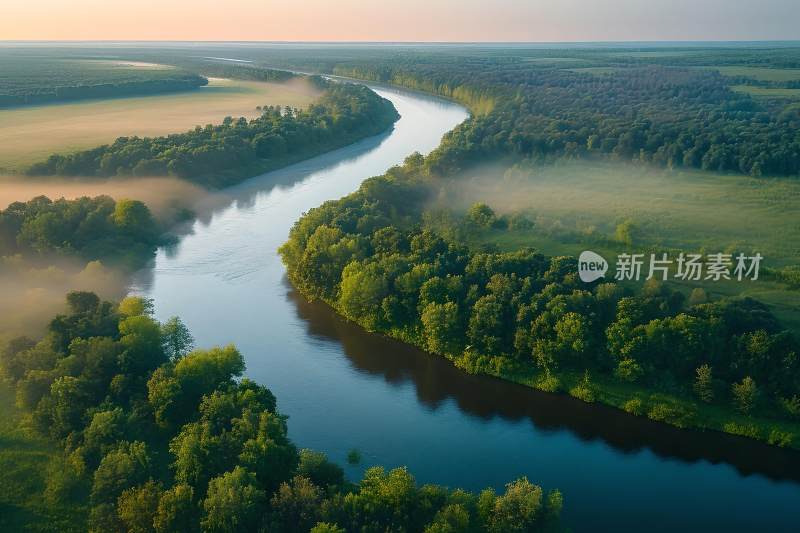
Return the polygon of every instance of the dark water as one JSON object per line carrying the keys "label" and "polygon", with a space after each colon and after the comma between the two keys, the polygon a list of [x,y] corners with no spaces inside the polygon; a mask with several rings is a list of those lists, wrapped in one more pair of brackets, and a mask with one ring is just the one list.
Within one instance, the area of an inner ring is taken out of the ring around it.
{"label": "dark water", "polygon": [[357,480],[366,465],[409,466],[418,480],[468,488],[497,487],[524,474],[546,488],[559,487],[565,495],[565,521],[577,531],[710,531],[797,531],[800,523],[800,455],[728,435],[677,430],[599,406],[590,406],[568,397],[545,394],[490,378],[466,375],[441,360],[382,337],[366,333],[336,316],[323,304],[305,302],[287,283],[276,250],[301,212],[356,189],[364,178],[379,174],[414,151],[426,153],[437,145],[442,135],[466,117],[465,110],[450,103],[400,91],[379,88],[380,93],[393,101],[402,117],[390,133],[250,181],[236,188],[174,248],[160,251],[152,269],[142,272],[133,290],[154,298],[159,319],[179,314],[195,334],[199,347],[234,342],[246,356],[248,376],[270,387],[277,396],[280,409],[290,416],[290,435],[299,446],[320,449],[342,465],[350,448],[362,451],[362,466],[346,468],[350,477]]}

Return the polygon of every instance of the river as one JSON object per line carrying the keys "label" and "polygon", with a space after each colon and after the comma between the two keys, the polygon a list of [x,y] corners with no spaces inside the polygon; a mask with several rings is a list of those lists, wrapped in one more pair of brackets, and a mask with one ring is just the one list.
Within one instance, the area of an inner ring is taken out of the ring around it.
{"label": "river", "polygon": [[[192,331],[200,347],[234,342],[246,357],[248,377],[269,387],[276,394],[280,411],[289,416],[289,435],[298,445],[324,451],[355,480],[371,465],[408,466],[419,482],[431,482],[477,490],[488,485],[501,490],[505,483],[523,475],[546,488],[558,487],[565,496],[564,522],[577,531],[678,531],[796,531],[800,520],[800,455],[729,435],[678,430],[600,406],[589,406],[569,397],[546,394],[490,378],[463,374],[445,361],[383,337],[367,333],[341,319],[323,304],[305,302],[289,285],[276,250],[286,239],[291,225],[306,210],[357,189],[362,179],[382,173],[415,151],[426,154],[438,145],[443,134],[468,117],[464,109],[452,103],[401,90],[373,87],[393,102],[401,115],[393,130],[328,154],[253,179],[225,191],[224,199],[173,247],[159,250],[152,266],[138,274],[131,291],[154,299],[158,319],[179,315]],[[354,466],[345,464],[348,450],[359,449],[363,462]]]}

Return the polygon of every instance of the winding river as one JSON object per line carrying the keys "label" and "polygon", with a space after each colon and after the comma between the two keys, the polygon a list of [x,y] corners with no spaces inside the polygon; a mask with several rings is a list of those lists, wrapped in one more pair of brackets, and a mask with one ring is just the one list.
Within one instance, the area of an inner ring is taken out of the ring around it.
{"label": "winding river", "polygon": [[247,376],[267,386],[277,395],[280,410],[289,416],[290,435],[298,445],[323,451],[342,466],[349,449],[357,448],[364,458],[359,466],[345,466],[349,477],[357,480],[368,465],[409,466],[419,482],[433,482],[475,490],[489,485],[501,490],[505,483],[523,475],[547,488],[559,487],[565,495],[564,521],[576,531],[796,531],[800,522],[800,455],[728,435],[681,431],[603,407],[589,406],[569,397],[549,395],[487,377],[466,375],[439,359],[380,336],[369,334],[339,318],[323,304],[305,302],[289,285],[276,250],[301,212],[355,190],[363,179],[381,173],[415,151],[427,153],[437,146],[443,134],[468,117],[464,109],[452,103],[400,90],[374,87],[376,91],[393,102],[402,117],[392,131],[285,169],[259,176],[229,190],[175,247],[159,250],[153,266],[138,274],[132,291],[154,298],[158,319],[179,315],[191,329],[199,346],[235,343],[246,356]]}

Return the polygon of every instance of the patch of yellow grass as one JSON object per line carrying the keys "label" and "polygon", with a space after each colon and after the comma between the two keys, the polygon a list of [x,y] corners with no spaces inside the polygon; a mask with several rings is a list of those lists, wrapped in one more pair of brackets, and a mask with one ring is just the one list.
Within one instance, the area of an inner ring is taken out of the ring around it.
{"label": "patch of yellow grass", "polygon": [[302,108],[308,106],[318,96],[318,92],[307,83],[297,81],[284,84],[234,80],[210,79],[208,86],[187,92],[138,97],[130,97],[22,107],[0,111],[0,170],[19,172],[31,164],[44,159],[54,153],[63,153],[85,149],[112,142],[119,136],[155,136],[186,131],[197,125],[221,122],[226,116],[255,118],[259,113],[255,107],[266,105],[285,105]]}

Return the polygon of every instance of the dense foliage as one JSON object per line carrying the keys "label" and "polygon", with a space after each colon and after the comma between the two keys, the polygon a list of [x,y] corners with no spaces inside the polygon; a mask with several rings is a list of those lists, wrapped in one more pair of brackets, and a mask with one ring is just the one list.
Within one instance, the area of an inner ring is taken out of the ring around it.
{"label": "dense foliage", "polygon": [[319,102],[304,110],[266,106],[260,117],[252,120],[227,118],[222,124],[199,127],[185,133],[153,138],[121,137],[112,144],[68,155],[53,155],[47,161],[30,167],[29,174],[38,175],[125,176],[174,175],[212,187],[224,186],[269,169],[346,145],[358,139],[384,131],[399,117],[391,103],[361,85],[328,83],[316,78],[315,83],[325,86],[325,91]]}
{"label": "dense foliage", "polygon": [[266,531],[275,532],[406,531],[410,532],[485,531],[496,532],[557,530],[562,499],[558,490],[547,494],[524,478],[509,484],[502,495],[488,489],[478,495],[431,485],[418,486],[407,469],[369,468],[358,486],[347,483],[340,468],[315,451],[297,449],[288,438],[286,418],[277,411],[276,399],[268,389],[241,377],[245,367],[242,356],[233,346],[192,351],[192,336],[177,318],[161,324],[152,318],[150,302],[130,297],[116,306],[99,300],[93,293],[77,292],[68,294],[69,312],[52,320],[47,336],[37,343],[24,337],[11,341],[0,356],[2,375],[15,384],[18,405],[29,413],[32,425],[63,445],[63,456],[47,480],[46,495],[53,502],[88,501],[90,505],[89,532],[213,532]]}
{"label": "dense foliage", "polygon": [[714,70],[658,65],[612,68],[602,74],[559,68],[537,68],[525,63],[484,60],[447,64],[398,64],[374,69],[367,66],[336,66],[335,72],[362,78],[375,79],[435,92],[457,98],[482,113],[451,134],[447,140],[459,154],[456,161],[443,161],[446,170],[455,170],[467,163],[510,154],[538,161],[556,158],[600,155],[623,161],[639,161],[677,168],[683,167],[748,174],[754,176],[781,175],[800,176],[800,109],[785,102],[769,103],[730,89],[731,79]]}
{"label": "dense foliage", "polygon": [[136,96],[190,90],[206,85],[208,81],[205,77],[182,70],[159,66],[130,66],[114,60],[48,59],[38,57],[34,60],[14,56],[11,50],[0,54],[0,108],[57,101],[64,101],[125,96]]}
{"label": "dense foliage", "polygon": [[[800,416],[800,346],[763,305],[751,299],[722,301],[693,305],[681,293],[650,280],[638,293],[611,283],[586,284],[579,281],[574,257],[547,257],[531,249],[508,253],[470,249],[437,228],[423,212],[436,180],[430,173],[448,148],[444,147],[425,160],[417,154],[385,175],[367,180],[357,192],[309,211],[294,226],[281,252],[291,280],[307,297],[324,299],[347,317],[372,330],[385,332],[447,357],[466,370],[508,376],[538,368],[545,379],[542,388],[559,390],[556,372],[588,370],[639,385],[646,390],[690,396],[699,369],[706,364],[713,373],[707,380],[717,403],[734,405],[745,413],[757,412],[781,418]],[[497,217],[488,206],[477,204],[460,223],[467,227],[522,223]],[[692,413],[653,413],[651,417],[685,425]],[[589,376],[573,394],[591,401]],[[743,406],[738,390],[746,381],[754,399]]]}
{"label": "dense foliage", "polygon": [[61,199],[54,201],[41,195],[27,202],[14,202],[4,210],[0,210],[0,257],[18,254],[28,257],[76,256],[89,260],[102,259],[114,262],[137,261],[152,256],[160,240],[160,230],[146,205],[139,201],[123,199],[116,201],[108,196],[84,197],[72,200]]}

